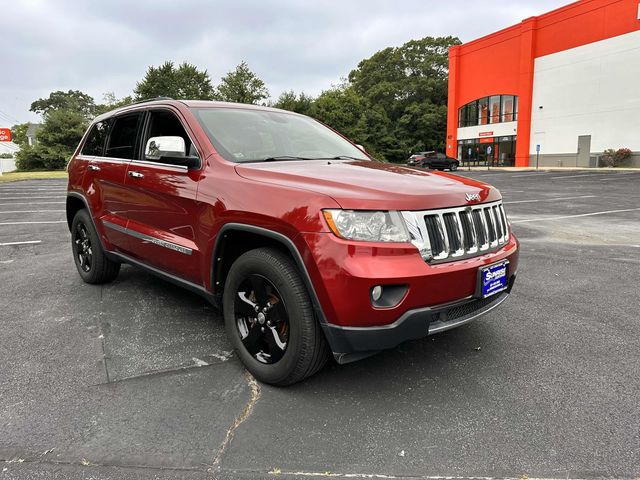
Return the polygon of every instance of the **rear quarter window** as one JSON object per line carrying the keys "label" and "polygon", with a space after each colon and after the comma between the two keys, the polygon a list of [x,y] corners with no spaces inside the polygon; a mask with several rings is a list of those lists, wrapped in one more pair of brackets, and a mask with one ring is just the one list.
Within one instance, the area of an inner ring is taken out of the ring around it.
{"label": "rear quarter window", "polygon": [[106,120],[94,124],[91,129],[83,146],[81,154],[91,156],[103,156],[105,144],[109,131],[110,122]]}

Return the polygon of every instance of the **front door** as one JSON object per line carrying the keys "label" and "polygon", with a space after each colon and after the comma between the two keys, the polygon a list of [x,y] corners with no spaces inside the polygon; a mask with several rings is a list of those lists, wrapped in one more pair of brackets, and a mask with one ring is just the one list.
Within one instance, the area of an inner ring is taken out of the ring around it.
{"label": "front door", "polygon": [[127,225],[126,232],[131,238],[129,254],[143,263],[200,285],[203,281],[201,245],[198,239],[197,220],[201,212],[196,197],[201,168],[188,168],[161,158],[147,156],[145,152],[148,140],[153,137],[174,136],[184,139],[186,154],[197,155],[197,149],[191,139],[178,112],[167,108],[148,112],[140,155],[129,164],[125,181],[128,200],[126,207]]}

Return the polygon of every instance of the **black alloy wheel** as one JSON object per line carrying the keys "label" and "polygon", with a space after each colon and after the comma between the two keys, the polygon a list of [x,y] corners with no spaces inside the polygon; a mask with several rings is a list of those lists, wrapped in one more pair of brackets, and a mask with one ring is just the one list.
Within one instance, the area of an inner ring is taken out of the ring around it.
{"label": "black alloy wheel", "polygon": [[289,320],[287,310],[281,295],[273,284],[263,276],[256,274],[250,274],[238,285],[235,297],[234,307],[236,326],[241,340],[248,353],[258,361],[265,364],[274,364],[281,360],[287,348],[289,337]]}
{"label": "black alloy wheel", "polygon": [[93,253],[91,241],[86,226],[82,223],[79,222],[74,229],[73,241],[76,247],[75,250],[78,264],[78,268],[85,272],[89,272],[91,269],[93,261]]}
{"label": "black alloy wheel", "polygon": [[81,209],[75,215],[71,227],[72,250],[75,264],[79,274],[86,283],[95,284],[108,283],[116,278],[120,269],[120,263],[114,261],[107,257],[103,249],[91,217],[87,210]]}

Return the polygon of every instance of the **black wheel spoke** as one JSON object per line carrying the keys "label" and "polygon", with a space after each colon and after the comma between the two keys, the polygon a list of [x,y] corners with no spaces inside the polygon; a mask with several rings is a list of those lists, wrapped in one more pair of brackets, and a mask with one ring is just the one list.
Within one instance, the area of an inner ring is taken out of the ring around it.
{"label": "black wheel spoke", "polygon": [[263,307],[267,304],[268,298],[266,289],[266,285],[267,281],[264,277],[257,275],[250,275],[249,279],[251,283],[256,300],[256,302],[259,306]]}
{"label": "black wheel spoke", "polygon": [[247,291],[240,291],[237,296],[235,300],[235,308],[236,316],[240,315],[242,316],[255,317],[256,313],[255,307],[252,305],[257,305],[248,298],[249,292]]}
{"label": "black wheel spoke", "polygon": [[249,326],[249,330],[248,334],[242,341],[246,349],[250,352],[254,351],[258,348],[262,338],[262,333],[259,325],[255,324],[253,327]]}

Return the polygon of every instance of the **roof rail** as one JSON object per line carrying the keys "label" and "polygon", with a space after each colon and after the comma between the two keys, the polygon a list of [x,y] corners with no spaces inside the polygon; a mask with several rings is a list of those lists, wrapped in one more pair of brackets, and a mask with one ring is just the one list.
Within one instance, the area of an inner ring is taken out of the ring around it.
{"label": "roof rail", "polygon": [[174,100],[173,98],[166,96],[160,96],[158,97],[136,101],[129,104],[127,105],[132,105],[162,100]]}

